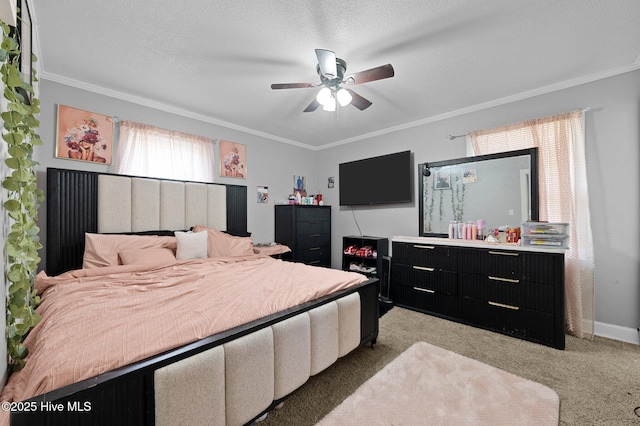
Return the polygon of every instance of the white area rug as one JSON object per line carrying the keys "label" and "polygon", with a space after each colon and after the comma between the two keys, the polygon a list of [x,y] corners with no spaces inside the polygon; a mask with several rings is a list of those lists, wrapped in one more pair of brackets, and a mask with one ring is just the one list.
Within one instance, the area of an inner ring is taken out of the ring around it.
{"label": "white area rug", "polygon": [[414,344],[362,385],[321,421],[317,425],[408,425],[557,425],[559,420],[559,398],[555,391],[545,386],[444,349],[422,342]]}

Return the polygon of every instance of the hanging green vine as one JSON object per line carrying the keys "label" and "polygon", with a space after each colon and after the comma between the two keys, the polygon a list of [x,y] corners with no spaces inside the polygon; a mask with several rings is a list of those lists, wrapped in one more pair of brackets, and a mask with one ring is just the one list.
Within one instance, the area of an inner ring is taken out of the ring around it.
{"label": "hanging green vine", "polygon": [[433,206],[434,202],[433,197],[433,192],[431,196],[430,204],[426,204],[429,196],[429,177],[422,177],[423,181],[423,203],[425,203],[425,207],[423,214],[424,229],[422,230],[425,232],[431,232],[431,225],[433,213]]}
{"label": "hanging green vine", "polygon": [[452,186],[451,197],[451,201],[454,220],[458,221],[462,221],[463,216],[464,202],[465,190],[466,186],[458,176],[455,177],[455,182]]}
{"label": "hanging green vine", "polygon": [[[39,203],[44,200],[43,191],[37,188],[35,168],[37,164],[33,159],[33,147],[43,143],[34,130],[39,126],[39,120],[34,116],[40,112],[39,101],[34,95],[33,87],[24,81],[20,72],[18,60],[20,53],[19,44],[7,23],[1,22],[3,38],[0,50],[1,75],[4,86],[4,97],[7,102],[7,108],[1,112],[4,129],[2,136],[8,147],[5,164],[12,172],[3,178],[2,185],[8,193],[3,206],[12,220],[11,229],[6,241],[7,262],[5,272],[8,285],[6,308],[7,316],[7,345],[11,372],[21,368],[28,351],[23,342],[30,329],[38,323],[40,318],[35,309],[39,302],[34,285],[39,260],[38,251],[42,246],[39,239],[39,228],[37,224],[37,211]],[[31,71],[35,79],[35,70]]]}

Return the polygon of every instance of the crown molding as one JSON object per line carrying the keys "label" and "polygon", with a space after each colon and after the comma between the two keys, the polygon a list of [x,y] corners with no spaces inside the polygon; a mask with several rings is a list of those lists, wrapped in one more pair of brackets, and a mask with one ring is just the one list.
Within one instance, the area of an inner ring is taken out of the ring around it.
{"label": "crown molding", "polygon": [[640,69],[640,55],[634,63],[597,73],[543,87],[456,110],[414,121],[326,144],[319,146],[313,146],[221,120],[163,103],[90,84],[43,71],[40,78],[78,88],[133,103],[167,112],[249,134],[314,151],[319,151],[347,144],[436,122],[495,107],[581,85],[633,71]]}
{"label": "crown molding", "polygon": [[110,97],[155,109],[200,121],[230,129],[240,131],[245,133],[307,149],[314,149],[315,147],[292,140],[238,125],[194,112],[150,99],[121,92],[69,78],[47,72],[43,72],[40,76],[40,79],[44,79]]}
{"label": "crown molding", "polygon": [[319,150],[327,149],[354,142],[367,139],[378,136],[408,129],[432,123],[499,106],[526,99],[570,88],[630,72],[640,69],[640,56],[634,63],[613,69],[550,85],[506,97],[501,98],[464,108],[433,116],[411,122],[369,133],[323,145],[317,148]]}

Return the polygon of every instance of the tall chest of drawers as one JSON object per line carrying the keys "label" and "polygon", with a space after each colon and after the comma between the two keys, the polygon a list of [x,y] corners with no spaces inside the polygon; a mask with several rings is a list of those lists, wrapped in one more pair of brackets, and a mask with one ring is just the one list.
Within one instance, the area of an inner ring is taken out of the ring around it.
{"label": "tall chest of drawers", "polygon": [[291,248],[290,260],[317,266],[331,267],[330,247],[331,243],[331,206],[293,205],[275,205],[275,242],[286,245]]}
{"label": "tall chest of drawers", "polygon": [[392,298],[397,305],[543,344],[564,350],[565,342],[564,319],[564,253],[560,250],[529,250],[516,246],[490,246],[476,242],[456,244],[454,240],[425,238],[412,241],[394,238],[392,248]]}

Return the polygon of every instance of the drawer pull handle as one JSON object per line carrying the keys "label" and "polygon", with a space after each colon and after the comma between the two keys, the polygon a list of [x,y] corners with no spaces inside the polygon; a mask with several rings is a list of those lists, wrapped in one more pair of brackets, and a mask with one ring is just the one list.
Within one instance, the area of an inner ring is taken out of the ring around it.
{"label": "drawer pull handle", "polygon": [[513,283],[519,283],[520,280],[518,279],[514,279],[504,278],[500,277],[488,276],[488,279],[496,281],[499,281]]}
{"label": "drawer pull handle", "polygon": [[413,287],[414,290],[423,292],[433,294],[436,292],[434,290],[426,289],[418,287]]}
{"label": "drawer pull handle", "polygon": [[310,234],[309,237],[320,237],[321,234]]}
{"label": "drawer pull handle", "polygon": [[520,309],[518,306],[509,305],[496,302],[488,301],[488,305],[489,304],[493,306],[500,307],[512,310],[516,310],[516,311]]}
{"label": "drawer pull handle", "polygon": [[521,254],[517,253],[510,252],[492,251],[487,252],[490,254],[497,255],[512,256],[517,257]]}
{"label": "drawer pull handle", "polygon": [[431,272],[432,272],[436,269],[434,268],[429,267],[413,266],[413,269],[418,270],[426,271]]}
{"label": "drawer pull handle", "polygon": [[310,251],[320,250],[322,248],[318,247],[312,247],[314,248],[309,248]]}
{"label": "drawer pull handle", "polygon": [[308,262],[309,265],[318,264],[321,262],[319,260],[316,260]]}
{"label": "drawer pull handle", "polygon": [[435,246],[416,245],[412,246],[415,248],[422,249],[435,249]]}

